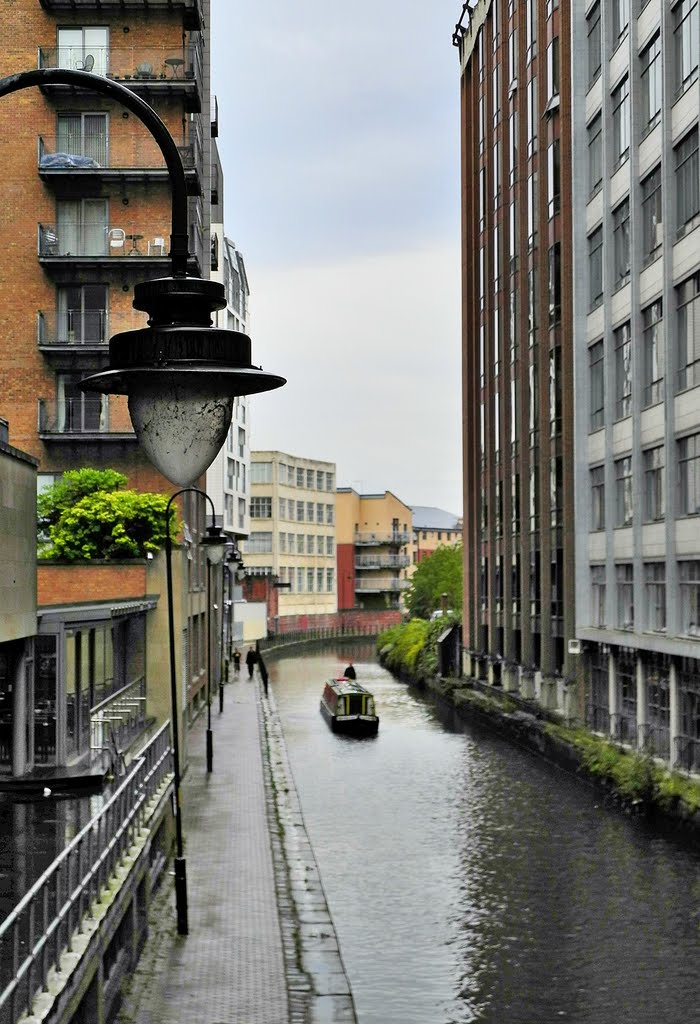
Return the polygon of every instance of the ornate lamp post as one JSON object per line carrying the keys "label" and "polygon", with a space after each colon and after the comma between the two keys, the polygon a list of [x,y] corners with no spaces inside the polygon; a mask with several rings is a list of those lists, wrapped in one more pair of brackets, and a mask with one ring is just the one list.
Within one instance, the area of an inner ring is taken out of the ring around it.
{"label": "ornate lamp post", "polygon": [[[138,441],[150,460],[169,479],[187,490],[207,469],[223,444],[230,425],[234,397],[268,391],[284,385],[286,379],[263,371],[251,363],[251,340],[243,333],[212,327],[211,313],[226,306],[223,284],[187,276],[188,246],[187,195],[184,169],[177,147],[165,124],[152,108],[128,88],[108,78],[82,71],[57,68],[26,71],[0,80],[0,97],[30,87],[53,83],[71,85],[110,97],[137,115],[155,139],[165,159],[172,191],[171,276],[135,285],[133,307],[149,312],[148,328],[116,334],[109,342],[110,366],[79,383],[83,390],[127,395],[131,419]],[[180,782],[170,534],[170,506],[178,491],[168,502],[166,517],[166,553],[167,557],[171,678],[171,718],[176,806],[177,857],[174,861],[178,933],[188,932],[186,876],[180,810]]]}

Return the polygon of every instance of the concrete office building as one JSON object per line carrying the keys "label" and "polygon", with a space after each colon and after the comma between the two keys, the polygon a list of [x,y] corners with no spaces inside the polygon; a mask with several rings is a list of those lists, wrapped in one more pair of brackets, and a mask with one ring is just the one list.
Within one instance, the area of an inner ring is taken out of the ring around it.
{"label": "concrete office building", "polygon": [[571,5],[574,49],[581,55],[573,72],[574,329],[575,333],[576,505],[576,625],[589,678],[588,722],[592,727],[686,768],[700,770],[700,175],[698,148],[700,31],[697,0],[650,0],[637,4],[595,1]]}

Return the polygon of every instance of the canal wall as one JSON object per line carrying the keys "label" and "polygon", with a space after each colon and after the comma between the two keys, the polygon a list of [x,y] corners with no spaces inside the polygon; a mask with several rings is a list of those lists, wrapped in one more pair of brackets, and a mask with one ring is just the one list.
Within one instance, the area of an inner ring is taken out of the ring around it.
{"label": "canal wall", "polygon": [[312,846],[309,840],[290,764],[272,687],[268,687],[262,701],[262,745],[268,794],[268,814],[285,955],[291,1016],[293,1020],[331,1024],[357,1024],[354,1001]]}

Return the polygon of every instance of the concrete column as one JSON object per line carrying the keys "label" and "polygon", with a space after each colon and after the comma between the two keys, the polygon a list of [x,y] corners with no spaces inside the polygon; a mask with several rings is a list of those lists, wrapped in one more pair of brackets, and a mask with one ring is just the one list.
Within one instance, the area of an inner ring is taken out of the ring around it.
{"label": "concrete column", "polygon": [[680,692],[676,664],[672,658],[669,670],[669,739],[670,744],[669,759],[670,767],[674,768],[678,759],[678,752],[676,740],[682,733]]}
{"label": "concrete column", "polygon": [[643,728],[647,723],[647,697],[642,658],[638,655],[636,663],[637,705],[637,746],[640,746],[640,740],[644,731]]}

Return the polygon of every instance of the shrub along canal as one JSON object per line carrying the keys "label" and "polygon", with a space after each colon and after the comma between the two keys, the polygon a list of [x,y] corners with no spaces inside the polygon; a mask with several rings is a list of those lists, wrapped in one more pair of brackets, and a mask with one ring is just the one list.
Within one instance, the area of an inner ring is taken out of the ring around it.
{"label": "shrub along canal", "polygon": [[[547,1024],[559,1020],[585,1024],[675,1024],[694,1015],[700,1002],[700,853],[679,839],[660,836],[641,818],[630,818],[602,805],[600,795],[575,778],[487,732],[442,719],[433,703],[399,682],[375,662],[373,647],[345,646],[304,653],[302,648],[269,658],[268,665],[298,793],[355,1000],[360,1024]],[[375,694],[381,724],[377,738],[358,740],[333,734],[318,710],[324,679],[339,673],[353,656],[359,681]]]}

